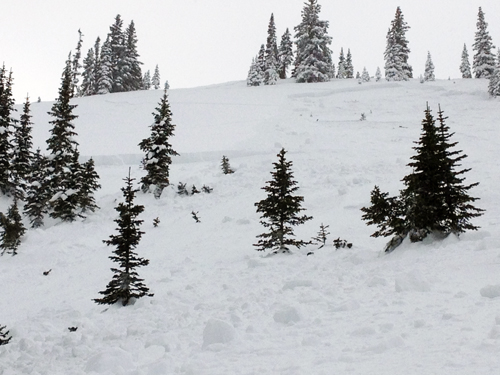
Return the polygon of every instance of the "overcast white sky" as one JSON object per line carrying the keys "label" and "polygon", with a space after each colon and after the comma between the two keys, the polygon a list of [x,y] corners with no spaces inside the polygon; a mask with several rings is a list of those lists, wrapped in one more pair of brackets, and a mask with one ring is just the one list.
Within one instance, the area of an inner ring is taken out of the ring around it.
{"label": "overcast white sky", "polygon": [[[74,50],[78,40],[78,28],[84,33],[83,58],[97,37],[105,38],[116,15],[121,14],[125,27],[134,19],[138,37],[138,50],[144,71],[159,65],[162,82],[168,79],[172,88],[190,87],[246,79],[251,59],[266,40],[270,14],[274,13],[279,41],[287,26],[293,34],[293,29],[300,21],[304,0],[34,0],[12,0],[3,2],[1,9],[2,19],[0,23],[0,59],[14,74],[14,96],[19,103],[28,92],[33,102],[40,96],[44,100],[52,100],[56,97],[64,64],[70,50]],[[437,78],[460,77],[459,67],[463,43],[467,44],[472,64],[472,45],[476,28],[478,6],[482,6],[494,44],[500,47],[500,0],[494,0],[356,0],[351,2],[328,0],[318,0],[322,7],[321,18],[330,22],[329,34],[333,37],[332,49],[336,66],[341,46],[351,49],[355,71],[362,71],[364,65],[373,76],[377,65],[383,70],[384,61],[385,37],[398,5],[411,29],[407,34],[411,51],[410,62],[417,77],[423,73],[427,52],[431,52]]]}

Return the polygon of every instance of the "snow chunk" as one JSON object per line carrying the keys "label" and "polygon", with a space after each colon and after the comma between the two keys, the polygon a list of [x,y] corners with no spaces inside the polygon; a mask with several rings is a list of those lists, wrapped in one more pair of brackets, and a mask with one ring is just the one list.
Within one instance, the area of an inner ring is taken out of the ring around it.
{"label": "snow chunk", "polygon": [[500,285],[496,284],[498,285],[490,285],[483,287],[480,291],[481,296],[489,298],[495,298],[500,296]]}
{"label": "snow chunk", "polygon": [[288,324],[292,324],[300,321],[301,319],[299,312],[293,307],[286,307],[276,312],[273,317],[275,322],[279,323]]}
{"label": "snow chunk", "polygon": [[89,358],[85,370],[88,373],[107,374],[111,372],[116,373],[126,372],[125,370],[129,371],[135,367],[132,360],[130,353],[118,348],[110,348]]}
{"label": "snow chunk", "polygon": [[221,320],[215,319],[210,319],[207,323],[203,332],[203,342],[202,349],[208,348],[207,347],[212,344],[224,344],[228,343],[234,339],[235,335],[235,330],[232,325],[228,323]]}
{"label": "snow chunk", "polygon": [[421,274],[416,271],[412,271],[412,272],[402,275],[396,278],[395,283],[395,288],[396,292],[414,291],[421,292],[426,292],[430,291],[430,284],[425,280]]}

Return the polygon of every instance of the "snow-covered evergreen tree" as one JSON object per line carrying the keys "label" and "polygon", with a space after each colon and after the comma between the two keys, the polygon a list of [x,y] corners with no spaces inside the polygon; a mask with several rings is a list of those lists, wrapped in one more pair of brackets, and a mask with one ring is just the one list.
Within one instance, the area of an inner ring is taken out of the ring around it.
{"label": "snow-covered evergreen tree", "polygon": [[26,193],[28,189],[29,179],[31,172],[33,154],[32,149],[33,144],[31,132],[33,123],[31,122],[30,103],[29,98],[27,97],[23,107],[23,112],[20,117],[19,123],[15,128],[13,139],[13,143],[11,159],[11,172],[13,176],[11,180],[16,182],[14,188],[14,197],[20,201],[24,201]]}
{"label": "snow-covered evergreen tree", "polygon": [[92,73],[93,78],[94,86],[92,90],[95,96],[95,94],[99,94],[99,85],[101,70],[101,54],[100,37],[97,37],[97,38],[94,45],[94,50],[93,54],[94,60],[93,75]]}
{"label": "snow-covered evergreen tree", "polygon": [[79,94],[79,89],[78,85],[79,81],[80,70],[82,67],[80,63],[81,55],[82,40],[83,34],[79,28],[78,32],[79,36],[79,39],[77,45],[75,54],[73,55],[72,62],[72,96],[75,96]]}
{"label": "snow-covered evergreen tree", "polygon": [[461,57],[461,61],[460,70],[462,74],[462,78],[472,78],[471,69],[469,61],[469,56],[466,45],[464,42],[464,46]]}
{"label": "snow-covered evergreen tree", "polygon": [[0,242],[1,256],[5,253],[9,253],[13,255],[17,255],[17,250],[21,242],[21,239],[26,230],[22,222],[22,219],[18,209],[17,199],[13,199],[15,200],[9,208],[7,215],[0,213],[0,225],[2,229],[2,232],[0,236]]}
{"label": "snow-covered evergreen tree", "polygon": [[473,45],[473,49],[475,52],[473,59],[473,70],[475,78],[488,78],[492,75],[495,68],[495,56],[493,51],[495,47],[492,43],[492,39],[487,30],[488,25],[485,20],[484,13],[479,6],[477,26],[477,31],[475,35],[475,41]]}
{"label": "snow-covered evergreen tree", "polygon": [[424,80],[427,81],[434,81],[435,79],[434,70],[434,66],[430,52],[428,52],[427,57],[427,59],[425,65]]}
{"label": "snow-covered evergreen tree", "polygon": [[230,174],[234,173],[234,171],[231,167],[229,163],[229,159],[224,155],[223,155],[221,163],[221,167],[224,174]]}
{"label": "snow-covered evergreen tree", "polygon": [[124,180],[127,185],[122,190],[125,202],[121,202],[115,209],[119,214],[119,218],[114,221],[118,224],[118,235],[111,235],[109,240],[102,241],[107,245],[117,247],[109,258],[114,262],[118,264],[117,268],[111,268],[114,274],[111,280],[104,291],[98,293],[104,296],[93,301],[99,304],[114,304],[119,301],[125,306],[134,299],[152,295],[139,276],[136,270],[139,267],[149,265],[149,260],[138,257],[134,251],[139,243],[144,232],[140,231],[140,226],[144,220],[138,220],[138,216],[144,211],[144,206],[134,204],[135,194],[139,190],[133,189],[133,183],[134,179],[130,177],[130,169],[129,174]]}
{"label": "snow-covered evergreen tree", "polygon": [[125,35],[122,29],[123,25],[123,22],[119,13],[115,18],[115,23],[110,28],[110,33],[108,34],[109,40],[111,62],[112,78],[112,87],[111,92],[121,92],[126,91],[125,84],[126,65],[125,58],[126,48]]}
{"label": "snow-covered evergreen tree", "polygon": [[352,56],[350,50],[349,48],[345,59],[345,64],[344,66],[345,70],[346,78],[354,78],[354,69],[352,61]]}
{"label": "snow-covered evergreen tree", "polygon": [[172,115],[168,98],[166,89],[155,113],[153,113],[154,118],[154,122],[151,126],[151,136],[142,140],[139,144],[140,149],[146,154],[142,162],[143,168],[148,174],[141,179],[142,189],[143,192],[149,192],[152,187],[155,198],[159,199],[164,188],[170,184],[169,178],[170,166],[172,162],[172,157],[179,154],[174,151],[170,142],[171,138],[174,134],[175,126],[172,122]]}
{"label": "snow-covered evergreen tree", "polygon": [[341,50],[339,55],[339,59],[337,75],[336,77],[339,79],[342,79],[347,78],[346,66],[345,55],[344,57],[343,47],[341,47]]}
{"label": "snow-covered evergreen tree", "polygon": [[362,81],[365,82],[369,82],[370,80],[370,76],[365,66],[363,69],[363,71],[361,77]]}
{"label": "snow-covered evergreen tree", "polygon": [[95,170],[95,165],[94,160],[91,158],[81,166],[81,181],[77,195],[78,205],[80,209],[82,214],[83,214],[89,211],[94,212],[99,208],[95,202],[94,193],[101,187],[99,183],[99,176]]}
{"label": "snow-covered evergreen tree", "polygon": [[112,53],[109,35],[101,47],[100,63],[98,66],[97,84],[98,88],[98,94],[104,94],[111,93],[113,89],[113,68]]}
{"label": "snow-covered evergreen tree", "polygon": [[95,64],[94,49],[92,48],[88,50],[87,55],[83,61],[82,83],[79,91],[81,96],[90,96],[96,94],[95,89],[96,85],[95,76]]}
{"label": "snow-covered evergreen tree", "polygon": [[49,114],[54,119],[48,122],[53,126],[50,132],[51,135],[47,141],[47,148],[50,153],[49,160],[49,167],[50,173],[48,177],[49,184],[52,195],[49,201],[52,210],[50,216],[54,218],[58,218],[64,221],[74,221],[77,215],[76,210],[76,191],[74,185],[76,177],[74,174],[79,172],[79,168],[74,167],[78,158],[77,143],[76,138],[77,134],[74,130],[73,121],[78,117],[72,113],[77,106],[70,104],[72,76],[71,71],[71,62],[68,58],[63,74],[61,86],[59,90],[59,96],[53,105]]}
{"label": "snow-covered evergreen tree", "polygon": [[278,51],[276,33],[276,29],[274,19],[274,15],[272,14],[269,22],[267,39],[265,53],[265,61],[264,80],[264,84],[269,85],[275,85],[279,79],[278,70]]}
{"label": "snow-covered evergreen tree", "polygon": [[137,49],[137,36],[134,22],[132,20],[124,34],[124,44],[123,69],[123,91],[134,91],[142,89],[142,74],[140,65],[143,65],[139,60],[139,55]]}
{"label": "snow-covered evergreen tree", "polygon": [[498,51],[496,65],[495,69],[493,73],[490,77],[490,79],[488,89],[489,94],[493,97],[495,97],[500,96],[500,48]]}
{"label": "snow-covered evergreen tree", "polygon": [[332,40],[328,33],[329,22],[320,20],[319,15],[321,7],[316,0],[307,0],[302,11],[302,22],[294,28],[297,48],[294,71],[294,76],[297,82],[320,82],[329,81],[332,77],[332,60],[330,46]]}
{"label": "snow-covered evergreen tree", "polygon": [[164,90],[169,90],[170,88],[169,82],[167,79],[164,84]]}
{"label": "snow-covered evergreen tree", "polygon": [[248,73],[247,80],[247,86],[260,86],[263,82],[263,75],[257,62],[258,56],[257,57],[252,59],[252,62]]}
{"label": "snow-covered evergreen tree", "polygon": [[42,155],[39,148],[34,155],[28,187],[26,194],[24,209],[24,213],[29,219],[32,228],[37,228],[43,226],[45,216],[48,212],[48,201],[52,196],[48,178],[48,159]]}
{"label": "snow-covered evergreen tree", "polygon": [[142,89],[145,90],[149,90],[151,87],[151,78],[150,71],[148,70],[144,73],[144,77],[142,79]]}
{"label": "snow-covered evergreen tree", "polygon": [[382,77],[380,67],[377,67],[375,75],[375,78],[376,82],[380,81]]}
{"label": "snow-covered evergreen tree", "polygon": [[7,74],[4,64],[0,70],[0,192],[3,194],[11,194],[12,190],[11,160],[10,160],[12,145],[10,139],[13,126],[18,122],[11,116],[15,110],[14,107],[15,102],[12,93],[12,86],[13,82],[12,71],[7,75]]}
{"label": "snow-covered evergreen tree", "polygon": [[263,251],[269,249],[274,253],[282,252],[286,253],[290,252],[289,246],[294,246],[298,248],[307,244],[308,242],[294,239],[293,227],[304,223],[313,218],[306,215],[298,215],[306,209],[301,207],[304,199],[302,196],[293,195],[298,189],[297,182],[293,180],[293,173],[291,170],[292,162],[285,159],[286,152],[283,148],[278,155],[278,162],[273,163],[275,171],[271,172],[272,180],[267,182],[268,185],[262,188],[268,194],[267,198],[255,203],[258,213],[261,213],[261,224],[270,230],[268,232],[258,235],[259,240],[255,245],[258,251]]}
{"label": "snow-covered evergreen tree", "polygon": [[410,28],[404,20],[400,7],[397,7],[396,14],[386,37],[387,43],[384,55],[385,61],[385,78],[389,81],[396,81],[407,80],[413,77],[412,68],[408,63],[408,59],[410,50],[408,46],[408,42],[406,38],[406,33]]}
{"label": "snow-covered evergreen tree", "polygon": [[159,89],[161,84],[160,81],[160,74],[158,65],[156,65],[154,73],[151,80],[151,83],[154,89],[157,90]]}
{"label": "snow-covered evergreen tree", "polygon": [[294,58],[293,51],[293,43],[291,38],[291,34],[287,28],[281,39],[278,51],[278,56],[279,66],[278,70],[280,79],[287,79],[287,73],[288,69],[292,63]]}

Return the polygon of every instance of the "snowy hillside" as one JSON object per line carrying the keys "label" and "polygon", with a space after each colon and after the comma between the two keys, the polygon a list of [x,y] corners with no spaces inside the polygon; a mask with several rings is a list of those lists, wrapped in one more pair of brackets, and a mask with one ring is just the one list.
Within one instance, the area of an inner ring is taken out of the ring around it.
{"label": "snowy hillside", "polygon": [[[122,200],[121,186],[130,166],[135,179],[141,178],[139,142],[148,135],[154,109],[162,96],[162,91],[133,92],[75,99],[77,119],[75,125],[82,158],[94,157],[102,188],[97,193],[97,204],[102,208],[84,220],[69,224],[50,222],[43,228],[27,231],[17,255],[0,257],[0,325],[6,325],[13,338],[8,345],[0,346],[0,375],[40,374],[55,375],[118,375],[351,374],[495,374],[500,364],[500,174],[498,159],[500,145],[499,100],[487,97],[487,80],[450,80],[431,82],[372,82],[360,85],[353,79],[317,84],[297,84],[287,81],[276,86],[246,87],[244,81],[168,92],[176,131],[171,143],[180,156],[174,159],[170,176],[172,184],[157,201],[150,195],[139,194],[136,203],[145,205],[142,241],[136,251],[151,264],[137,270],[155,296],[142,298],[133,305],[104,307],[92,301],[111,279],[111,250],[102,242],[115,232],[116,205]],[[435,115],[440,103],[459,149],[468,155],[462,167],[471,168],[466,182],[481,182],[469,194],[481,198],[476,204],[487,212],[472,222],[482,229],[440,241],[405,243],[390,255],[380,253],[387,239],[371,239],[372,229],[362,221],[360,208],[369,204],[370,192],[376,184],[394,196],[402,187],[401,178],[406,175],[414,141],[418,140],[427,101]],[[267,256],[251,246],[263,230],[253,204],[266,196],[263,189],[282,146],[287,149],[307,212],[315,218],[295,230],[298,238],[308,240],[317,234],[321,222],[331,227],[328,245],[307,257],[317,246],[308,246],[288,255]],[[46,149],[50,103],[32,103],[35,147]],[[177,182],[212,187],[214,192],[185,197],[176,194]],[[226,155],[237,173],[225,176],[220,169],[221,156]],[[339,237],[353,243],[353,248],[335,250],[331,243]],[[201,222],[195,223],[190,212],[198,212]],[[158,217],[161,223],[154,229],[153,220]],[[9,203],[2,197],[1,209]]]}

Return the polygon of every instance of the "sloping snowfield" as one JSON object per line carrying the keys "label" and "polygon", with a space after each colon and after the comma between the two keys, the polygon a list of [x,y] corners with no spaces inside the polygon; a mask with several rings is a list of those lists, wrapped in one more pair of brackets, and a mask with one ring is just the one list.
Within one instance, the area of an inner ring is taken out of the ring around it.
{"label": "sloping snowfield", "polygon": [[[161,91],[136,92],[74,99],[79,149],[84,158],[94,157],[103,188],[96,193],[99,212],[72,224],[51,222],[26,234],[17,256],[0,257],[0,325],[7,325],[13,338],[8,345],[0,346],[0,375],[116,375],[353,374],[452,374],[457,375],[498,374],[500,367],[500,171],[498,164],[500,144],[500,100],[487,97],[487,80],[447,80],[420,84],[417,80],[403,83],[372,82],[360,85],[353,79],[320,84],[296,84],[289,80],[274,86],[248,88],[241,82],[168,92],[176,130],[171,144],[182,155],[173,160],[170,186],[159,199],[139,193],[135,203],[145,205],[142,230],[146,232],[136,252],[150,260],[150,265],[137,270],[155,296],[138,300],[133,306],[101,306],[92,301],[111,279],[111,249],[101,242],[115,232],[116,204],[122,200],[121,186],[130,166],[137,183],[143,173],[139,166],[141,154],[137,144],[148,135],[153,112],[162,95]],[[359,209],[368,204],[374,184],[395,196],[402,187],[401,180],[407,173],[414,140],[418,140],[427,101],[436,116],[440,103],[459,149],[468,155],[462,167],[473,169],[466,175],[468,183],[481,182],[470,193],[487,212],[473,222],[482,229],[440,241],[429,239],[417,244],[405,243],[389,255],[381,253],[386,240],[369,237],[375,229],[365,226]],[[282,146],[287,149],[307,212],[315,218],[295,230],[297,237],[307,240],[316,235],[322,222],[331,227],[327,246],[319,250],[313,244],[287,255],[267,256],[251,246],[263,230],[253,204],[266,196],[263,189]],[[50,103],[33,103],[35,146],[46,150]],[[176,195],[177,182],[212,187],[214,192],[185,197]],[[219,163],[225,154],[237,173],[223,176]],[[333,240],[339,237],[353,243],[353,248],[334,250]],[[190,212],[197,212],[201,222],[195,223]],[[154,218],[161,220],[158,228],[153,227]],[[1,198],[2,210],[9,204]]]}

